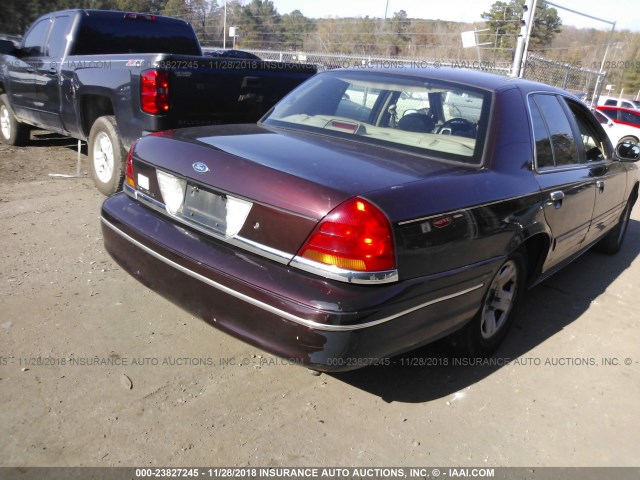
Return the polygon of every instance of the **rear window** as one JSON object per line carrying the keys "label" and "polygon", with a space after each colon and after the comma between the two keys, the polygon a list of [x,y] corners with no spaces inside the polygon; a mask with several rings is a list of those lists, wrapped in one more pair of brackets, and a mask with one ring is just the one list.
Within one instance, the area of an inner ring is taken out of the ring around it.
{"label": "rear window", "polygon": [[183,22],[166,19],[149,15],[127,16],[123,13],[115,15],[90,14],[83,17],[73,50],[73,55],[114,54],[137,53],[167,53],[189,55],[201,55],[198,41],[191,26]]}
{"label": "rear window", "polygon": [[491,92],[464,85],[439,81],[408,75],[380,72],[334,71],[317,75],[290,94],[262,122],[266,124],[307,131],[424,154],[434,158],[480,164],[487,129],[491,97]]}

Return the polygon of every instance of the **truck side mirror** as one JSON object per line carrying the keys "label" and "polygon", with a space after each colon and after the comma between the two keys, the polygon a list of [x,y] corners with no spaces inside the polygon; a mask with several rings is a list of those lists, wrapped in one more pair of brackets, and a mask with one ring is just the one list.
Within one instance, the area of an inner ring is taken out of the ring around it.
{"label": "truck side mirror", "polygon": [[621,161],[625,161],[634,162],[640,160],[640,146],[634,144],[629,142],[625,142],[617,145],[616,150],[617,155]]}

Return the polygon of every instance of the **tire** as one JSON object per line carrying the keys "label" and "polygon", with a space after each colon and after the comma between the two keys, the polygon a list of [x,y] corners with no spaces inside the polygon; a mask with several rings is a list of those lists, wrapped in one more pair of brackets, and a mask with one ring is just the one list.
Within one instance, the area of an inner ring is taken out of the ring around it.
{"label": "tire", "polygon": [[627,229],[631,212],[634,203],[629,199],[624,209],[617,225],[604,236],[595,246],[595,250],[602,253],[613,255],[619,252],[622,246]]}
{"label": "tire", "polygon": [[458,331],[449,336],[449,340],[456,354],[470,358],[485,358],[490,356],[496,351],[506,335],[516,315],[517,309],[525,290],[525,282],[527,277],[525,257],[519,250],[510,255],[500,267],[491,282],[478,312],[471,321]]}
{"label": "tire", "polygon": [[124,162],[126,158],[126,153],[119,138],[116,121],[114,116],[102,116],[95,121],[90,131],[88,149],[90,175],[97,189],[103,194],[108,196],[120,190],[122,186],[124,171]]}
{"label": "tire", "polygon": [[27,125],[18,121],[15,116],[10,106],[7,95],[5,94],[0,95],[0,138],[4,144],[18,146],[25,145],[28,143],[30,136],[30,127]]}

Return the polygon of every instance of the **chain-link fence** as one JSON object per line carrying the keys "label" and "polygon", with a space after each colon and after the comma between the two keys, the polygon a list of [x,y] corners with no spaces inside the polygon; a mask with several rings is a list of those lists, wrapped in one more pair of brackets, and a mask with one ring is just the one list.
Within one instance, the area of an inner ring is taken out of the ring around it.
{"label": "chain-link fence", "polygon": [[596,92],[594,96],[597,97],[604,81],[605,73],[600,73],[596,71],[556,61],[549,60],[535,55],[528,55],[525,66],[524,77],[528,79],[555,86],[571,92],[584,99],[589,98]]}
{"label": "chain-link fence", "polygon": [[[420,58],[396,57],[388,57],[310,52],[278,51],[264,50],[247,50],[266,60],[295,63],[313,63],[321,70],[340,68],[359,68],[380,67],[403,68],[435,68],[446,67],[476,69],[504,75],[508,75],[511,69],[511,62],[469,61],[462,60],[445,62]],[[577,66],[547,59],[531,54],[527,57],[524,73],[524,78],[558,87],[573,93],[584,99],[598,96],[606,74]]]}
{"label": "chain-link fence", "polygon": [[297,63],[295,62],[316,64],[320,70],[326,70],[338,68],[361,68],[378,67],[401,68],[437,68],[444,67],[477,69],[494,73],[508,74],[511,65],[505,62],[471,61],[462,60],[445,62],[421,58],[405,57],[384,57],[380,56],[303,52],[261,50],[246,50],[266,60]]}

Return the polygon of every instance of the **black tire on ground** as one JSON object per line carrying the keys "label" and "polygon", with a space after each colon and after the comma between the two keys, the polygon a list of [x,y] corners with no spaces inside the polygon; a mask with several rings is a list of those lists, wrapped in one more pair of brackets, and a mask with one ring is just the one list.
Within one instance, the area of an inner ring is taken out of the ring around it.
{"label": "black tire on ground", "polygon": [[611,255],[618,253],[622,246],[627,229],[631,212],[633,205],[633,201],[630,199],[626,204],[624,209],[620,217],[618,224],[611,230],[595,245],[594,249],[599,252]]}
{"label": "black tire on ground", "polygon": [[20,122],[16,119],[12,109],[9,104],[8,97],[5,93],[0,96],[0,140],[5,144],[19,146],[27,144],[30,137],[30,126]]}
{"label": "black tire on ground", "polygon": [[448,338],[456,354],[468,358],[485,358],[490,356],[496,351],[506,335],[516,315],[518,306],[526,288],[525,282],[527,278],[525,256],[521,251],[516,251],[505,260],[493,278],[477,314],[461,329],[451,334]]}
{"label": "black tire on ground", "polygon": [[90,131],[88,149],[90,175],[97,189],[106,196],[110,195],[121,189],[123,180],[126,154],[119,137],[116,121],[114,116],[109,115],[100,117],[95,121]]}

